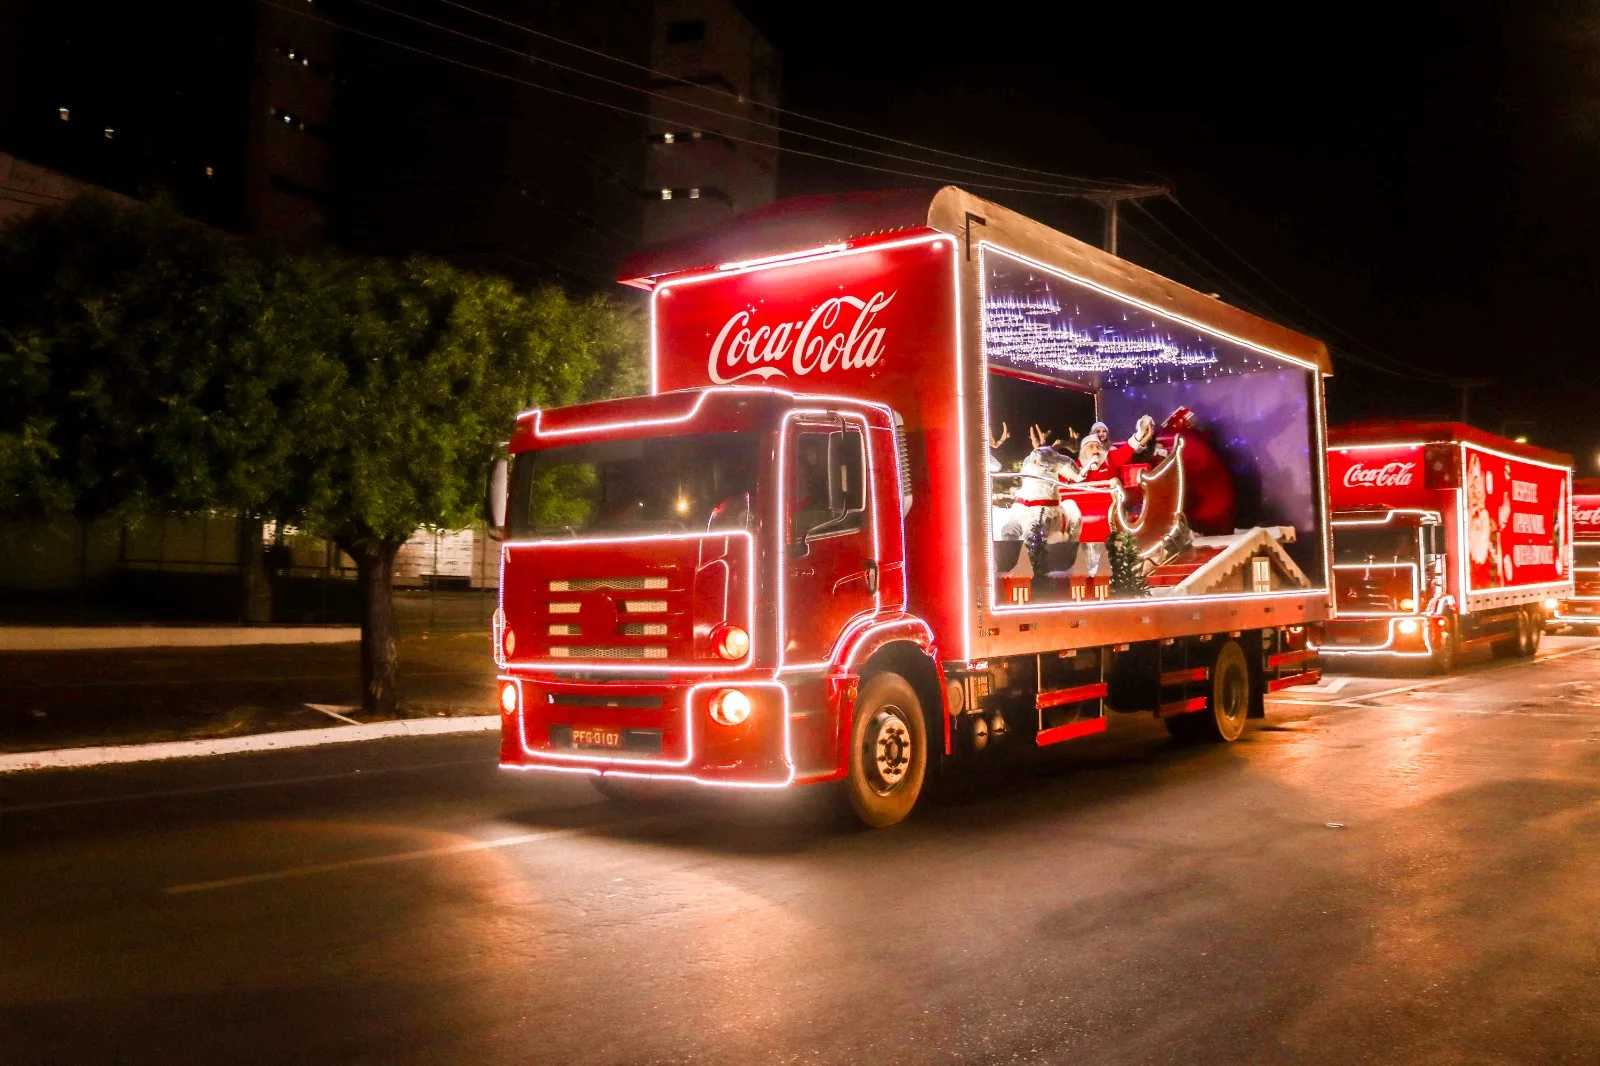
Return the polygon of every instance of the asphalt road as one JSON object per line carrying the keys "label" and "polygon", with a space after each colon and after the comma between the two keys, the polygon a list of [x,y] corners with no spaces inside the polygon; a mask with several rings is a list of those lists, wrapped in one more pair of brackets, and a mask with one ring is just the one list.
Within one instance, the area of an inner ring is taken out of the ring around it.
{"label": "asphalt road", "polygon": [[1231,747],[1174,747],[1154,721],[1120,716],[1106,735],[1014,772],[962,779],[905,825],[881,833],[846,829],[812,797],[726,797],[641,812],[599,802],[581,779],[498,773],[490,736],[386,742],[270,755],[0,778],[0,1063],[1228,1063],[1592,1063],[1600,1060],[1600,640],[1548,640],[1540,663],[1474,663],[1456,678],[1342,678],[1271,704],[1268,721]]}

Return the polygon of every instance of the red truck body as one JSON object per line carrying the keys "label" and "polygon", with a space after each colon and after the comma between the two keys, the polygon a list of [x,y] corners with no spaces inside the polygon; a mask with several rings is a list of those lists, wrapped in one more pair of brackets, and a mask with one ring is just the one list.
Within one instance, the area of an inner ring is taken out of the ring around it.
{"label": "red truck body", "polygon": [[1481,641],[1532,653],[1546,602],[1572,593],[1572,466],[1570,457],[1486,433],[1461,423],[1382,420],[1330,427],[1328,468],[1334,535],[1335,620],[1326,625],[1322,654],[1433,657],[1448,666],[1459,649]]}
{"label": "red truck body", "polygon": [[1553,625],[1592,628],[1600,627],[1600,478],[1574,479],[1572,501],[1573,578],[1574,586],[1572,595],[1558,599],[1549,616]]}
{"label": "red truck body", "polygon": [[[777,205],[713,235],[640,255],[623,279],[649,291],[652,396],[525,413],[517,423],[495,649],[502,669],[503,766],[727,785],[776,786],[849,777],[860,762],[881,798],[894,792],[925,746],[933,763],[987,749],[1005,733],[1033,747],[1103,730],[1107,707],[1199,719],[1227,684],[1247,674],[1253,716],[1266,689],[1315,680],[1305,627],[1326,617],[1328,587],[1322,380],[1328,363],[1323,345],[1192,291],[960,190],[810,199]],[[1104,421],[1130,436],[1095,445],[1040,440],[1008,469],[993,432],[1041,412],[1054,423]],[[909,688],[884,712],[889,675]]]}

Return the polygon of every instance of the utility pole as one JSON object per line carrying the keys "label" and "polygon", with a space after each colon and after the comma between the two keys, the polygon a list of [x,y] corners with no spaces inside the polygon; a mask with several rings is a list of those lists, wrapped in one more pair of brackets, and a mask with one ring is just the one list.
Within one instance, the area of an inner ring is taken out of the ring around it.
{"label": "utility pole", "polygon": [[1134,186],[1099,192],[1082,194],[1084,198],[1099,204],[1105,212],[1105,224],[1103,242],[1104,249],[1116,256],[1118,249],[1118,206],[1123,201],[1133,201],[1156,197],[1167,197],[1171,195],[1171,187],[1163,186]]}
{"label": "utility pole", "polygon": [[1494,383],[1490,380],[1478,379],[1471,380],[1459,380],[1454,384],[1461,391],[1460,422],[1469,424],[1469,390],[1476,388],[1484,388]]}

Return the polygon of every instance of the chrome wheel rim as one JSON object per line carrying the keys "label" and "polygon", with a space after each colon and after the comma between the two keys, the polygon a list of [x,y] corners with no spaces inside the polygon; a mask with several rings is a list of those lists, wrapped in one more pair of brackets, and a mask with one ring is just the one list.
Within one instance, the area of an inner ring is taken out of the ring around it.
{"label": "chrome wheel rim", "polygon": [[914,752],[911,731],[900,708],[889,706],[878,710],[869,723],[866,732],[866,762],[870,786],[878,795],[888,795],[903,785],[909,772]]}

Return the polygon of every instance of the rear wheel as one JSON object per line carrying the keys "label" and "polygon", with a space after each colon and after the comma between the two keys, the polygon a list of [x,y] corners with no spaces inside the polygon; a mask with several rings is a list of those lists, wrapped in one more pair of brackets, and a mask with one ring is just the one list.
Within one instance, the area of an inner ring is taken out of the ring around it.
{"label": "rear wheel", "polygon": [[1537,605],[1531,605],[1523,609],[1526,622],[1524,629],[1525,639],[1519,650],[1519,654],[1525,657],[1531,657],[1535,655],[1540,647],[1545,626],[1542,613]]}
{"label": "rear wheel", "polygon": [[1246,656],[1237,642],[1230,641],[1222,645],[1212,668],[1211,687],[1205,710],[1163,720],[1170,734],[1181,740],[1235,741],[1242,735],[1247,722],[1251,699],[1251,678]]}
{"label": "rear wheel", "polygon": [[927,730],[921,704],[911,684],[899,674],[884,672],[872,677],[862,685],[854,714],[846,792],[852,811],[863,823],[875,828],[891,826],[904,819],[913,809],[925,781],[928,752]]}

